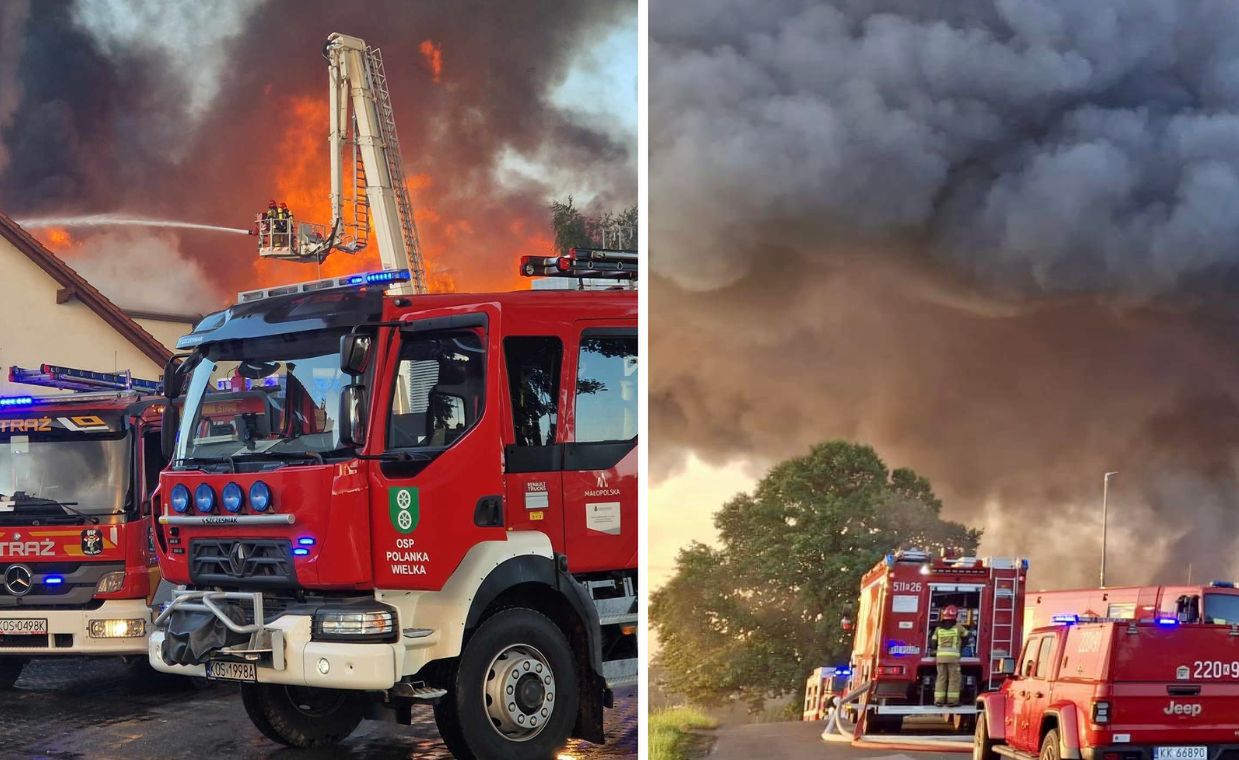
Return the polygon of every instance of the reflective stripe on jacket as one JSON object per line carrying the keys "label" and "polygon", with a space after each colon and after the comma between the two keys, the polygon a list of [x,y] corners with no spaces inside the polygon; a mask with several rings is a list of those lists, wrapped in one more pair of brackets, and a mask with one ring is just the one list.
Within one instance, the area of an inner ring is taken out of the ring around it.
{"label": "reflective stripe on jacket", "polygon": [[934,630],[933,638],[937,651],[936,658],[941,661],[951,661],[960,659],[964,633],[964,628],[958,624],[949,628],[941,627]]}

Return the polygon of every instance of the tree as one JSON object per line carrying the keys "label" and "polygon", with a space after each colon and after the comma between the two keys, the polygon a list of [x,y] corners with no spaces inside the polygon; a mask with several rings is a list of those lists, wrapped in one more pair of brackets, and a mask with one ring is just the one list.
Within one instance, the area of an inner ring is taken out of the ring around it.
{"label": "tree", "polygon": [[974,553],[981,533],[940,517],[941,505],[927,480],[908,469],[889,470],[871,447],[836,440],[815,446],[808,455],[780,462],[761,479],[751,494],[741,492],[725,504],[714,519],[721,545],[719,549],[694,542],[679,553],[673,578],[651,596],[650,617],[660,640],[659,662],[667,672],[666,688],[707,705],[738,699],[758,710],[766,699],[800,692],[810,669],[848,660],[851,638],[839,625],[856,600],[861,576],[886,554],[901,547],[939,550],[953,546]]}
{"label": "tree", "polygon": [[584,247],[622,249],[636,249],[638,212],[636,205],[618,212],[605,212],[597,216],[588,216],[575,206],[574,198],[570,195],[566,201],[553,201],[550,207],[553,228],[555,235],[555,251],[561,255],[574,247]]}

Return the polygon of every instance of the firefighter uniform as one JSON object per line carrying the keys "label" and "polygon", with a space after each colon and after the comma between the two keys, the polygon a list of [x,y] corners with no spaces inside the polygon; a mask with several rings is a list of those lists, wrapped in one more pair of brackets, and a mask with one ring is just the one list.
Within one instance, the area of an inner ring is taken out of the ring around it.
{"label": "firefighter uniform", "polygon": [[949,620],[935,630],[932,639],[936,647],[937,676],[935,686],[935,706],[958,706],[960,701],[961,685],[961,674],[960,659],[966,631],[964,627],[953,620]]}

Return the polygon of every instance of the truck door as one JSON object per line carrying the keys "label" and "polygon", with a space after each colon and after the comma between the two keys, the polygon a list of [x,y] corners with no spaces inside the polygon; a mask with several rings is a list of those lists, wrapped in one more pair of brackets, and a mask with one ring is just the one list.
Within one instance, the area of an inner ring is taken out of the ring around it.
{"label": "truck door", "polygon": [[584,320],[576,323],[575,346],[568,359],[571,384],[566,417],[563,470],[564,532],[570,569],[578,573],[636,566],[635,542],[631,538],[637,528],[637,414],[638,378],[636,321],[627,318],[612,320]]}
{"label": "truck door", "polygon": [[1028,696],[1028,683],[1035,675],[1037,658],[1044,636],[1031,636],[1026,640],[1018,662],[1017,669],[1009,684],[1007,693],[1008,697],[1005,714],[1005,734],[1008,738],[1008,742],[1017,749],[1028,750],[1028,732],[1025,709]]}
{"label": "truck door", "polygon": [[1024,745],[1032,752],[1039,750],[1041,719],[1050,702],[1051,682],[1057,637],[1052,633],[1040,637],[1036,653],[1036,662],[1030,677],[1021,679],[1017,689],[1020,693],[1021,701],[1018,713],[1024,735]]}
{"label": "truck door", "polygon": [[502,398],[498,308],[482,306],[472,313],[419,311],[394,332],[380,331],[378,346],[391,346],[377,370],[370,395],[374,424],[368,435],[370,452],[387,456],[369,467],[374,579],[380,589],[440,589],[471,547],[485,540],[504,540],[502,520],[494,520],[494,510],[502,503],[503,477],[500,465]]}
{"label": "truck door", "polygon": [[510,426],[510,432],[505,431],[505,521],[512,530],[536,530],[546,533],[556,551],[564,552],[564,527],[562,473],[563,450],[560,427],[566,393],[561,391],[572,385],[564,380],[564,341],[558,336],[509,336],[504,339],[504,358],[511,412],[505,426]]}

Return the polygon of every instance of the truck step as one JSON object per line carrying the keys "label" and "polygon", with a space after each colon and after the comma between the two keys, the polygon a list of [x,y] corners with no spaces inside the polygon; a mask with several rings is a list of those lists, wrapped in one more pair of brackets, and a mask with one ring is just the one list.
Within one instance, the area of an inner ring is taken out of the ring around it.
{"label": "truck step", "polygon": [[638,617],[636,613],[622,613],[614,615],[600,616],[600,625],[604,626],[631,623],[636,623]]}
{"label": "truck step", "polygon": [[1014,760],[1034,760],[1036,756],[1013,748],[1004,744],[996,744],[993,748],[994,752],[999,755]]}
{"label": "truck step", "polygon": [[608,661],[603,663],[603,673],[608,685],[612,689],[636,684],[638,679],[638,658]]}
{"label": "truck step", "polygon": [[401,682],[394,685],[389,692],[392,697],[416,702],[434,704],[447,695],[446,689],[431,687],[423,683],[413,683]]}

